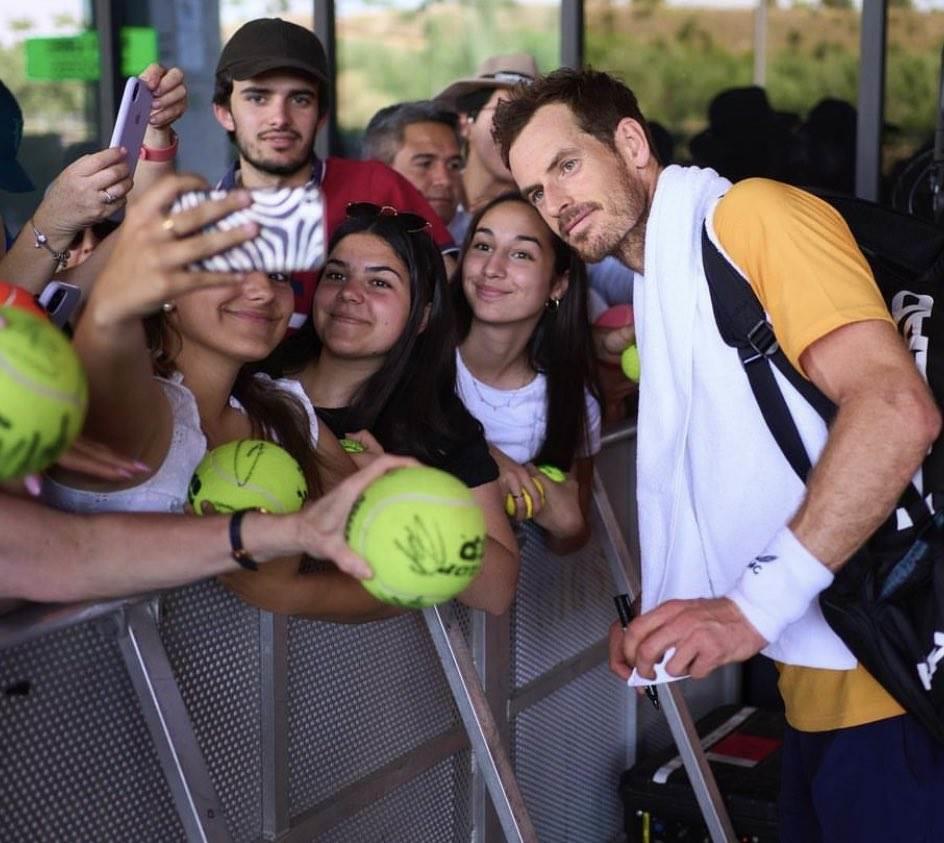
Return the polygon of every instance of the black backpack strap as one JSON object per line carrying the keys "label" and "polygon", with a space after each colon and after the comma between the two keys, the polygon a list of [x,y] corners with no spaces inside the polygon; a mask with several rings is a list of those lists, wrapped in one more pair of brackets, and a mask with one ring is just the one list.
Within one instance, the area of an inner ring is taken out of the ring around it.
{"label": "black backpack strap", "polygon": [[737,349],[754,395],[765,421],[779,447],[797,475],[805,484],[811,467],[811,462],[773,371],[772,364],[776,366],[787,379],[828,424],[835,414],[836,407],[818,388],[797,372],[779,346],[764,309],[750,285],[712,242],[703,225],[702,238],[703,263],[717,326],[724,342]]}

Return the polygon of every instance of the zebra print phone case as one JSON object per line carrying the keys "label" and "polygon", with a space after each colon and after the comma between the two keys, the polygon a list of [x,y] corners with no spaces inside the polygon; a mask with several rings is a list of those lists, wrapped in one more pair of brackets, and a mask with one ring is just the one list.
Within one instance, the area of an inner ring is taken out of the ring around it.
{"label": "zebra print phone case", "polygon": [[[325,226],[323,197],[316,187],[251,190],[252,204],[209,225],[204,230],[228,230],[249,222],[256,222],[261,230],[256,237],[226,251],[200,261],[192,267],[221,272],[243,272],[256,270],[268,273],[315,270],[322,265],[325,255]],[[172,207],[172,213],[185,211],[209,200],[222,198],[226,192],[219,189],[182,193]]]}

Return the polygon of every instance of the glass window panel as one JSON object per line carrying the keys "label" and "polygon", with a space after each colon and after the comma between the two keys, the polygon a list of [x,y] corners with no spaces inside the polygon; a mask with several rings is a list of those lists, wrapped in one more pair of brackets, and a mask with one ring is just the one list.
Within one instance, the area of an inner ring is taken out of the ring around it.
{"label": "glass window panel", "polygon": [[338,120],[348,154],[357,154],[353,138],[379,108],[401,101],[431,98],[457,78],[473,74],[480,61],[490,55],[525,51],[534,55],[540,68],[545,71],[558,67],[560,51],[560,4],[491,0],[473,3],[449,1],[431,3],[418,0],[338,0],[336,7],[338,63]]}
{"label": "glass window panel", "polygon": [[293,22],[310,29],[314,28],[312,0],[219,0],[221,31],[221,43],[225,43],[233,33],[245,22],[262,17],[279,17]]}
{"label": "glass window panel", "polygon": [[888,198],[897,208],[931,217],[929,169],[934,132],[938,118],[939,89],[944,39],[944,4],[903,0],[891,0],[888,15],[885,101],[885,117],[887,124],[883,149],[883,171],[886,176]]}
{"label": "glass window panel", "polygon": [[80,35],[91,28],[90,4],[81,0],[45,0],[38,6],[13,2],[0,4],[0,77],[18,100],[24,119],[24,135],[17,158],[38,189],[32,193],[14,194],[0,190],[0,212],[9,228],[14,232],[21,227],[40,200],[42,191],[66,164],[97,147],[97,82],[62,78],[58,79],[30,78],[27,73],[26,53],[28,39],[51,38],[69,38]]}
{"label": "glass window panel", "polygon": [[[663,125],[675,139],[674,158],[685,163],[705,153],[705,145],[732,148],[743,142],[746,156],[764,145],[757,142],[761,135],[774,137],[775,161],[765,175],[796,176],[797,130],[815,104],[825,97],[856,103],[859,53],[859,13],[849,0],[831,0],[827,3],[783,2],[758,10],[753,0],[703,0],[671,2],[664,0],[587,0],[586,51],[588,63],[620,74],[638,95],[644,114]],[[717,125],[709,126],[709,105],[722,90],[754,84],[765,87],[769,111],[746,98],[731,97],[716,114]],[[749,162],[736,174],[747,175],[758,162]]]}

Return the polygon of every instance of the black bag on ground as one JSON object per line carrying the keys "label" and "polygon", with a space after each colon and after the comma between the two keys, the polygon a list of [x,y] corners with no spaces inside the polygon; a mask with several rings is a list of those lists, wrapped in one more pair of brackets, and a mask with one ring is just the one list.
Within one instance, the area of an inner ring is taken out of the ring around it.
{"label": "black bag on ground", "polygon": [[[698,721],[696,730],[738,839],[769,843],[777,843],[777,802],[780,789],[784,714],[748,706],[726,705],[715,709]],[[628,843],[648,843],[652,841],[691,843],[708,839],[708,833],[692,786],[677,750],[674,745],[643,758],[621,775],[619,789],[624,809],[624,828]]]}
{"label": "black bag on ground", "polygon": [[[944,655],[944,512],[944,446],[940,438],[935,442],[920,470],[920,490],[909,484],[896,510],[837,574],[831,587],[820,595],[821,608],[828,623],[871,674],[905,709],[917,717],[935,738],[944,744],[944,668],[936,670]],[[944,316],[937,300],[944,283],[944,233],[931,224],[852,197],[823,195],[845,219],[868,262],[888,306],[918,366],[939,402],[944,395]],[[774,365],[828,423],[836,408],[814,385],[795,370],[779,346],[753,289],[702,232],[703,260],[716,321],[723,340],[737,349],[765,422],[796,473],[805,482],[812,466],[773,372]]]}

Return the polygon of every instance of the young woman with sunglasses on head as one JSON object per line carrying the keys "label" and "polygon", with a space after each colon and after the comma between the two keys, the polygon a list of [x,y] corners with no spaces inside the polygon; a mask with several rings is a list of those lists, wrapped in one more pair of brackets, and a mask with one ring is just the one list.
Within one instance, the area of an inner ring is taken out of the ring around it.
{"label": "young woman with sunglasses on head", "polygon": [[254,272],[242,274],[187,271],[188,264],[254,236],[254,227],[200,234],[202,227],[249,202],[248,194],[238,192],[170,216],[167,210],[178,193],[205,186],[197,177],[179,176],[164,180],[129,210],[106,268],[98,278],[76,331],[75,345],[88,373],[90,397],[85,433],[140,462],[141,473],[122,482],[94,480],[74,473],[58,472],[44,483],[44,497],[59,508],[80,511],[183,511],[192,471],[208,449],[242,438],[264,438],[279,442],[302,466],[312,497],[320,493],[323,483],[315,458],[315,447],[325,455],[320,464],[336,466],[339,474],[354,470],[332,435],[320,436],[313,409],[296,383],[252,375],[246,365],[264,359],[285,336],[294,298],[287,277]]}
{"label": "young woman with sunglasses on head", "polygon": [[[458,322],[460,341],[456,357],[459,393],[470,412],[481,421],[499,467],[502,492],[512,496],[517,520],[531,517],[549,533],[549,547],[560,554],[578,549],[589,537],[588,519],[593,457],[600,449],[601,413],[593,373],[591,336],[587,310],[587,284],[584,264],[548,227],[519,193],[508,193],[489,201],[471,221],[451,291]],[[535,466],[549,464],[568,473],[563,484],[546,478]]]}
{"label": "young woman with sunglasses on head", "polygon": [[481,573],[459,597],[460,602],[498,614],[506,610],[513,598],[518,572],[518,547],[506,518],[497,482],[498,470],[490,457],[480,424],[467,412],[455,393],[455,333],[442,258],[421,217],[362,202],[349,206],[348,217],[335,232],[314,299],[312,319],[285,343],[272,362],[278,372],[299,379],[321,418],[340,438],[350,433],[376,451],[376,442],[385,451],[409,456],[452,473],[469,486],[485,515],[488,537]]}

